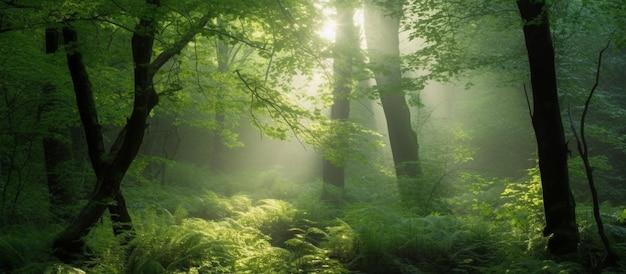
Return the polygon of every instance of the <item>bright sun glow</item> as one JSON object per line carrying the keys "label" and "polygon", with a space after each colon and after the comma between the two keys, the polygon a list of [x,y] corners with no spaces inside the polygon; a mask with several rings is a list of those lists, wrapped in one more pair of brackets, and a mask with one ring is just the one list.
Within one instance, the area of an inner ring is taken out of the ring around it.
{"label": "bright sun glow", "polygon": [[335,20],[326,20],[322,28],[318,33],[321,37],[332,42],[333,41],[335,40],[336,26]]}
{"label": "bright sun glow", "polygon": [[[333,10],[328,9],[323,11],[326,18],[327,18],[317,33],[320,37],[331,42],[335,42],[336,30],[337,27],[336,22],[333,18],[335,17]],[[355,13],[354,20],[354,24],[359,28],[361,28],[363,23],[363,11],[359,8]],[[365,42],[361,40],[362,45],[363,47]]]}

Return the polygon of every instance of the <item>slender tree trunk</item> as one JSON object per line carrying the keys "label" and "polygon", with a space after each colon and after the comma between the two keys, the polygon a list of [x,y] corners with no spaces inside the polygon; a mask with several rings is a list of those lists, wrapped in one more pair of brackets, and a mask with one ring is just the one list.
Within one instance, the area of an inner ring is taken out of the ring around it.
{"label": "slender tree trunk", "polygon": [[[350,110],[350,102],[349,97],[352,91],[354,83],[354,74],[359,48],[359,43],[357,31],[353,21],[355,6],[349,1],[335,3],[337,18],[336,23],[335,42],[333,52],[333,72],[334,76],[333,93],[333,102],[330,115],[331,120],[339,122],[338,126],[342,126],[341,123],[348,121]],[[323,181],[336,187],[343,188],[345,184],[345,163],[334,163],[329,160],[323,159]],[[344,136],[337,135],[333,137],[341,143],[347,143]],[[333,196],[324,191],[323,196]]]}
{"label": "slender tree trunk", "polygon": [[[106,209],[110,209],[115,235],[123,234],[122,228],[130,230],[130,217],[125,206],[124,200],[120,190],[121,181],[131,161],[120,161],[119,154],[112,152],[112,157],[105,157],[103,138],[89,78],[80,51],[77,47],[78,40],[76,31],[71,26],[65,26],[63,30],[63,36],[67,47],[66,51],[68,66],[73,81],[77,104],[85,133],[91,163],[97,179],[95,189],[86,206],[81,210],[79,214],[55,239],[53,243],[53,254],[64,261],[68,262],[80,257],[83,252],[85,242],[84,238],[101,217]],[[111,158],[110,162],[103,158]],[[120,141],[119,135],[116,144]],[[122,136],[125,131],[120,134]]]}
{"label": "slender tree trunk", "polygon": [[[77,48],[77,35],[75,30],[68,26],[63,29],[64,40],[68,46],[67,53],[68,65],[73,80],[77,103],[86,135],[90,158],[97,180],[94,193],[77,217],[68,227],[57,236],[53,243],[53,251],[56,256],[65,261],[71,261],[81,254],[85,244],[84,238],[108,208],[113,222],[113,230],[116,235],[128,235],[132,228],[130,216],[127,210],[124,198],[120,190],[121,182],[130,165],[136,156],[143,140],[148,114],[158,102],[158,98],[152,84],[154,73],[150,65],[156,22],[152,19],[141,18],[137,26],[132,39],[133,59],[135,66],[135,90],[133,111],[126,125],[118,135],[108,155],[105,156],[101,127],[98,120],[90,81],[80,52]],[[148,4],[156,7],[158,3],[148,0]]]}
{"label": "slender tree trunk", "polygon": [[421,174],[418,153],[419,148],[416,134],[412,127],[410,112],[403,89],[399,45],[399,25],[400,21],[399,14],[401,7],[397,7],[397,1],[387,1],[388,9],[384,9],[372,0],[365,0],[365,29],[370,60],[374,70],[376,82],[387,123],[389,137],[397,178],[415,179]]}
{"label": "slender tree trunk", "polygon": [[[152,62],[153,48],[157,25],[156,15],[160,0],[146,0],[146,11],[135,27],[131,42],[134,70],[134,102],[132,112],[126,124],[117,137],[107,154],[104,150],[103,139],[88,75],[82,60],[82,55],[77,46],[77,33],[68,25],[63,29],[68,65],[73,81],[77,104],[86,138],[90,158],[97,180],[92,196],[76,218],[56,238],[53,243],[53,254],[64,261],[71,261],[81,254],[85,244],[85,237],[108,208],[113,222],[113,230],[116,235],[132,236],[132,228],[130,216],[125,205],[125,201],[120,189],[121,181],[138,152],[143,141],[149,113],[158,103],[158,97],[153,84],[154,75],[161,67],[188,44],[202,27],[206,25],[210,17],[208,13],[198,21],[195,28],[186,33],[168,49],[159,54]],[[121,241],[127,241],[130,237],[123,237]]]}
{"label": "slender tree trunk", "polygon": [[517,4],[522,18],[525,22],[524,32],[530,67],[533,99],[533,110],[532,121],[535,132],[538,148],[539,167],[541,174],[546,225],[544,235],[549,236],[548,247],[549,252],[559,259],[567,259],[571,255],[577,253],[579,240],[575,211],[575,203],[570,189],[567,160],[568,150],[563,128],[558,98],[553,45],[551,39],[548,16],[544,1],[518,0]]}

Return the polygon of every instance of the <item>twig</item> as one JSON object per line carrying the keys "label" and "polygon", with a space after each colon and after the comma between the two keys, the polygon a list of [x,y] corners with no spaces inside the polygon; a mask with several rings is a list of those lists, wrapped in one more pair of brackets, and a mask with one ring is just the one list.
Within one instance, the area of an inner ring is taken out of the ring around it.
{"label": "twig", "polygon": [[526,84],[523,84],[525,95],[526,100],[529,113],[531,120],[532,122],[533,116],[533,111],[532,109],[530,100],[526,86]]}
{"label": "twig", "polygon": [[[309,136],[313,137],[313,136],[306,127],[299,122],[298,119],[294,113],[289,113],[291,109],[288,105],[287,114],[279,103],[272,99],[261,96],[257,90],[258,88],[251,85],[244,77],[239,70],[234,70],[240,80],[244,83],[245,87],[250,91],[252,96],[251,105],[251,112],[254,119],[253,108],[253,103],[254,99],[258,100],[264,103],[266,109],[272,118],[280,117],[289,128],[293,132],[295,137],[302,146],[302,147],[306,149],[306,147],[303,142],[298,135],[298,133],[308,133]],[[261,125],[255,121],[256,126]],[[275,115],[271,113],[276,113]]]}

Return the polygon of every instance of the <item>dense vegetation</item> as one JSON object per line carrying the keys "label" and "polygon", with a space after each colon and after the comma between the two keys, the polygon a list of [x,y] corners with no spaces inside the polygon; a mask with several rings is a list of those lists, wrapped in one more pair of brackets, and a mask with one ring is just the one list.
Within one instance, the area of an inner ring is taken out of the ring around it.
{"label": "dense vegetation", "polygon": [[[626,177],[625,79],[621,76],[626,68],[626,4],[621,0],[592,1],[580,0],[511,1],[383,0],[132,1],[0,0],[0,241],[0,273],[26,273],[623,273],[626,250]],[[564,142],[564,147],[547,145],[550,141]]]}

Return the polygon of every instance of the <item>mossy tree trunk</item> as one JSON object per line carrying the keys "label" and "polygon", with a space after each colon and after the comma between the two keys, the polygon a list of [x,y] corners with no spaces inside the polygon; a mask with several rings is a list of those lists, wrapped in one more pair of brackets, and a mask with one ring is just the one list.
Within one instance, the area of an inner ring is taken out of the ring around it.
{"label": "mossy tree trunk", "polygon": [[579,241],[579,236],[575,213],[575,203],[570,189],[567,160],[568,150],[563,128],[557,92],[557,83],[553,48],[547,11],[544,1],[518,0],[517,3],[521,16],[525,23],[523,28],[529,61],[531,78],[533,105],[532,123],[534,128],[538,147],[538,155],[542,184],[546,225],[543,234],[550,237],[548,243],[548,251],[559,259],[568,259],[572,254],[576,254]]}

